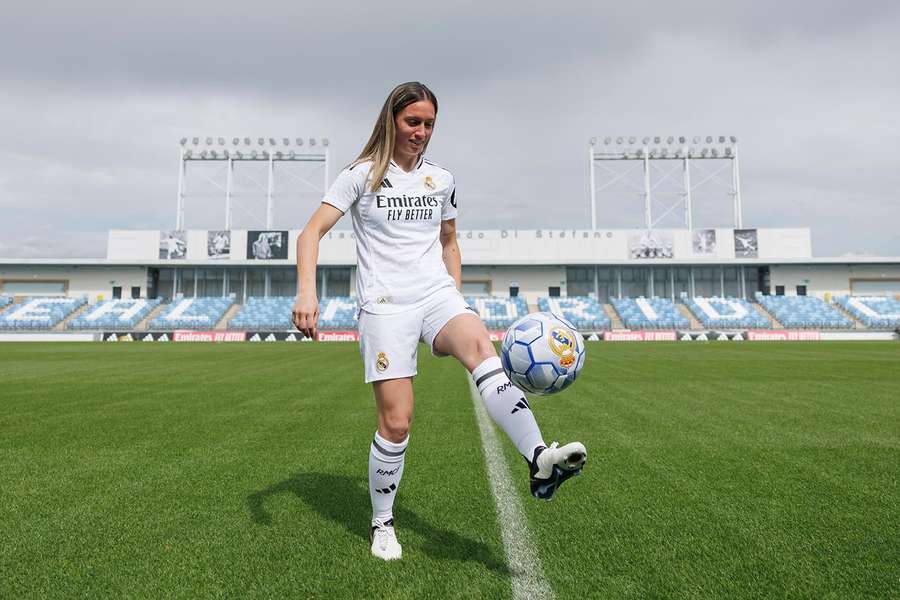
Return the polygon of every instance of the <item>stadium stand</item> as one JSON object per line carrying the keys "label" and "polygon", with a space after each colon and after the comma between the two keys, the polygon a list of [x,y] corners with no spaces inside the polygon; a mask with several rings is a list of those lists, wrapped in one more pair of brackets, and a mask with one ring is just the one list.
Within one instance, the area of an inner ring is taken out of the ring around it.
{"label": "stadium stand", "polygon": [[760,304],[780,322],[786,327],[803,328],[823,328],[844,329],[853,328],[853,322],[847,317],[821,299],[813,296],[765,296],[757,292],[756,298]]}
{"label": "stadium stand", "polygon": [[10,304],[12,304],[13,300],[13,297],[9,295],[0,295],[0,309]]}
{"label": "stadium stand", "polygon": [[161,299],[125,299],[101,302],[76,317],[65,326],[69,329],[86,329],[133,328],[148,315],[156,307],[160,305]]}
{"label": "stadium stand", "polygon": [[87,299],[83,297],[29,297],[18,306],[12,307],[0,314],[0,330],[49,330],[87,303]]}
{"label": "stadium stand", "polygon": [[[320,300],[320,312],[318,325],[320,329],[355,329],[357,326],[357,303],[356,298],[350,297],[328,297]],[[290,320],[290,307],[287,314]]]}
{"label": "stadium stand", "polygon": [[769,320],[755,310],[749,302],[742,298],[728,297],[724,298],[714,297],[695,297],[684,300],[686,305],[705,327],[725,329],[742,328],[769,328],[773,325]]}
{"label": "stadium stand", "polygon": [[197,328],[206,329],[212,329],[225,313],[234,303],[234,295],[226,297],[177,298],[163,313],[150,321],[149,329],[167,330]]}
{"label": "stadium stand", "polygon": [[637,297],[639,298],[609,298],[612,304],[627,329],[657,329],[690,328],[690,322],[682,315],[678,311],[674,303],[670,299]]}
{"label": "stadium stand", "polygon": [[[228,324],[229,328],[242,329],[257,329],[292,330],[291,313],[294,301],[293,297],[280,296],[282,297],[250,297],[235,317]],[[320,299],[318,329],[355,329],[357,325],[357,303],[355,298],[347,297],[327,297]]]}
{"label": "stadium stand", "polygon": [[892,329],[900,327],[900,300],[895,298],[871,296],[836,296],[834,301],[866,326],[870,328],[887,328]]}
{"label": "stadium stand", "polygon": [[285,330],[291,328],[291,314],[294,298],[285,296],[269,297],[258,297],[250,296],[238,313],[228,324],[228,328],[241,329],[262,329]]}
{"label": "stadium stand", "polygon": [[607,330],[611,328],[611,322],[604,312],[602,305],[596,299],[586,296],[571,296],[566,298],[556,297],[539,297],[537,302],[539,310],[561,315],[575,326],[578,331],[584,331]]}
{"label": "stadium stand", "polygon": [[466,303],[477,312],[488,329],[506,329],[519,318],[529,313],[526,300],[521,297],[504,298],[494,297],[465,297]]}

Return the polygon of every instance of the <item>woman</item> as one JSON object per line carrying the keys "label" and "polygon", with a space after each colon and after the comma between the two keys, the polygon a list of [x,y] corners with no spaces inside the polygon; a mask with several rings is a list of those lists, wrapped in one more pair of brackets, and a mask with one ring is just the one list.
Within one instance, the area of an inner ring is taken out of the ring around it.
{"label": "woman", "polygon": [[530,466],[532,495],[548,500],[562,482],[580,471],[587,454],[581,443],[547,447],[522,392],[509,381],[482,322],[461,296],[461,259],[456,237],[457,204],[453,174],[423,157],[432,134],[438,108],[436,96],[422,83],[410,82],[397,86],[385,101],[370,138],[358,158],[338,175],[297,240],[298,294],[293,310],[293,324],[306,336],[315,338],[319,306],[315,286],[319,241],[349,209],[356,238],[360,349],[365,364],[365,382],[373,384],[379,422],[369,454],[369,489],[373,507],[371,554],[386,560],[401,558],[401,548],[394,529],[392,507],[402,475],[413,408],[412,377],[416,375],[417,342],[424,341],[436,356],[453,355],[470,372],[492,419],[507,433]]}

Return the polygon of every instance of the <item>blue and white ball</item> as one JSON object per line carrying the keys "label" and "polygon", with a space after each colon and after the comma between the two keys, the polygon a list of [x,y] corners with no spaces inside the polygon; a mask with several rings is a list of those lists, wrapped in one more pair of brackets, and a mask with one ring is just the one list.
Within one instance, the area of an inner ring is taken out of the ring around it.
{"label": "blue and white ball", "polygon": [[543,395],[560,392],[573,383],[584,365],[585,353],[584,341],[572,324],[562,317],[548,312],[536,312],[523,317],[511,325],[504,335],[501,345],[501,360],[503,368],[513,384],[530,394]]}

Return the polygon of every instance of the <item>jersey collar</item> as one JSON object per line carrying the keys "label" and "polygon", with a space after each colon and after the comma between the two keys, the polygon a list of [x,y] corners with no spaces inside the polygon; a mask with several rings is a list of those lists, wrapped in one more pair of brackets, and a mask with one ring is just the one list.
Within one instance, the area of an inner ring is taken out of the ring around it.
{"label": "jersey collar", "polygon": [[407,174],[411,174],[417,171],[421,168],[424,163],[424,153],[418,157],[419,158],[412,170],[408,172],[403,170],[392,158],[390,161],[389,165],[396,170],[402,173]]}

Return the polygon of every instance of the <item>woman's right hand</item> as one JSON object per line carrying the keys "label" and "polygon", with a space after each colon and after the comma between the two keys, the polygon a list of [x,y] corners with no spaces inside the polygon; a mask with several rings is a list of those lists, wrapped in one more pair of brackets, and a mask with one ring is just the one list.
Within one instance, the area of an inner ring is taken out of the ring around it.
{"label": "woman's right hand", "polygon": [[306,337],[316,341],[316,333],[317,321],[319,313],[319,305],[317,297],[315,293],[301,294],[296,299],[292,311],[292,321],[295,327]]}

